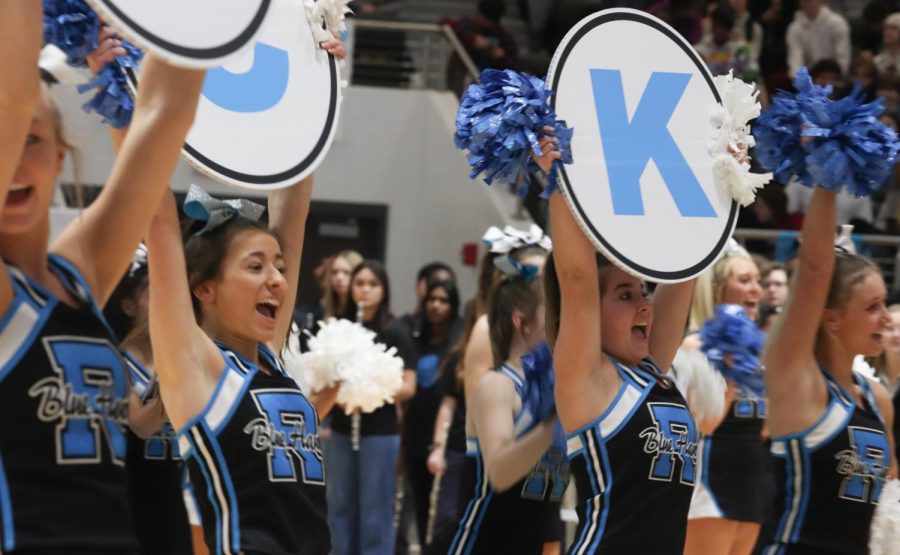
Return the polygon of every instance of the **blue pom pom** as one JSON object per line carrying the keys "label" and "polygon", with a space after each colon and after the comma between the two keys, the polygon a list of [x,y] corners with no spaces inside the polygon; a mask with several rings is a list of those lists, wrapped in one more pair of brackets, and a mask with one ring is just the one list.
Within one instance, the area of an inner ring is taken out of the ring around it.
{"label": "blue pom pom", "polygon": [[55,45],[66,54],[68,63],[75,67],[87,67],[87,55],[98,48],[97,39],[101,24],[100,19],[84,0],[43,0],[44,24],[44,42]]}
{"label": "blue pom pom", "polygon": [[[794,84],[797,94],[779,93],[775,95],[772,106],[760,116],[754,128],[754,136],[757,140],[756,157],[767,171],[772,171],[780,182],[786,183],[795,175],[801,183],[808,187],[816,185],[836,193],[846,186],[847,191],[857,197],[868,196],[879,188],[892,170],[900,147],[896,133],[878,120],[883,110],[883,100],[866,103],[858,86],[852,94],[839,100],[830,99],[831,87],[821,87],[812,83],[805,68],[798,71]],[[801,143],[801,137],[805,137],[809,140]]]}
{"label": "blue pom pom", "polygon": [[[496,179],[509,183],[517,183],[520,175],[523,181],[517,192],[523,196],[527,191],[533,173],[540,171],[530,154],[540,155],[539,138],[546,134],[545,127],[552,127],[562,153],[561,163],[572,163],[571,144],[572,131],[557,119],[548,102],[551,92],[547,90],[543,80],[533,76],[508,70],[487,69],[482,72],[479,84],[470,85],[463,96],[456,119],[455,143],[458,148],[468,151],[468,162],[472,168],[471,179],[483,174],[485,182],[489,185]],[[558,164],[554,163],[550,176],[550,183],[544,193],[546,197],[555,189]]]}
{"label": "blue pom pom", "polygon": [[717,307],[714,317],[706,322],[700,332],[700,338],[703,344],[701,350],[707,357],[710,362],[723,376],[760,397],[764,396],[764,388],[763,373],[759,365],[759,358],[765,337],[753,321],[748,318],[743,308],[738,305],[724,304]]}
{"label": "blue pom pom", "polygon": [[104,66],[88,84],[78,86],[78,91],[82,93],[92,89],[99,89],[92,99],[82,107],[87,112],[95,112],[103,117],[103,122],[108,124],[115,128],[121,128],[129,125],[134,108],[134,101],[129,88],[126,75],[126,68],[136,69],[144,53],[127,41],[122,41],[122,47],[126,50],[126,54],[118,57]]}
{"label": "blue pom pom", "polygon": [[525,399],[535,412],[535,416],[538,421],[542,421],[555,415],[556,411],[554,391],[554,381],[553,358],[552,352],[546,342],[542,342],[539,346],[521,357],[522,366],[525,377]]}
{"label": "blue pom pom", "polygon": [[839,192],[843,186],[851,194],[857,197],[867,197],[880,188],[895,166],[899,145],[895,131],[878,120],[883,111],[883,98],[866,104],[861,88],[858,84],[850,95],[835,101],[830,100],[816,110],[808,112],[805,119],[807,126],[803,134],[812,138],[805,147],[809,153],[806,160],[809,175],[814,183],[830,191]]}

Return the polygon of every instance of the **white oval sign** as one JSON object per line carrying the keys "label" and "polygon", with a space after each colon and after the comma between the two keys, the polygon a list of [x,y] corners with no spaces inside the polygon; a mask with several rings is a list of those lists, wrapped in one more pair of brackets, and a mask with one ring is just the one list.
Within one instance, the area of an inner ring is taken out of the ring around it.
{"label": "white oval sign", "polygon": [[273,0],[88,0],[104,19],[147,52],[151,52],[173,64],[191,68],[203,69],[221,65],[247,48],[260,31],[269,11]]}
{"label": "white oval sign", "polygon": [[623,269],[654,282],[680,282],[699,275],[718,258],[736,224],[739,205],[715,185],[708,145],[711,135],[710,118],[719,96],[703,60],[673,28],[649,14],[629,9],[613,9],[592,14],[573,27],[556,50],[546,82],[554,92],[551,102],[559,118],[574,130],[572,146],[575,161],[560,172],[560,187],[568,205],[590,239],[601,252]]}
{"label": "white oval sign", "polygon": [[279,1],[273,5],[272,14],[258,40],[247,53],[228,65],[210,70],[207,75],[194,124],[187,137],[183,153],[186,159],[200,171],[225,184],[259,190],[271,190],[291,185],[311,174],[326,156],[337,126],[341,96],[340,77],[336,59],[317,46],[308,23],[302,2]]}

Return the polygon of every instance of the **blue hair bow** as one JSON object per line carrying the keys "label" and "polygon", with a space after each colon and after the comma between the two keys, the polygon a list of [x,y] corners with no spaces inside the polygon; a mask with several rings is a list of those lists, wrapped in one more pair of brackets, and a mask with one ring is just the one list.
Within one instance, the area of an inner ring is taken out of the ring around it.
{"label": "blue hair bow", "polygon": [[203,235],[234,219],[241,217],[257,222],[262,216],[265,210],[264,206],[245,199],[233,199],[221,200],[213,198],[199,186],[192,184],[189,189],[183,207],[184,214],[194,220],[206,223],[196,234]]}
{"label": "blue hair bow", "polygon": [[540,270],[538,266],[530,264],[523,264],[519,262],[512,256],[499,256],[494,259],[494,265],[505,275],[510,278],[521,277],[526,283],[530,284],[538,274]]}

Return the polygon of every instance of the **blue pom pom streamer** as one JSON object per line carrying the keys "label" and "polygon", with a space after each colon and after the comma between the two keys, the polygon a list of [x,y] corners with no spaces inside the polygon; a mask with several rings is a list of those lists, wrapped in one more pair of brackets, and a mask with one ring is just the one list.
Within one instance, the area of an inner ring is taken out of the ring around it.
{"label": "blue pom pom streamer", "polygon": [[129,125],[134,109],[134,101],[127,80],[126,69],[136,70],[143,57],[142,51],[124,39],[121,46],[126,50],[126,54],[118,57],[105,65],[89,83],[78,86],[78,91],[82,93],[95,88],[99,90],[92,99],[82,106],[86,112],[95,112],[103,117],[103,122],[115,128],[121,128]]}
{"label": "blue pom pom streamer", "polygon": [[717,307],[714,317],[706,322],[700,332],[702,344],[701,350],[710,362],[725,378],[733,381],[739,386],[760,397],[764,397],[764,381],[759,359],[765,336],[753,321],[749,319],[741,305],[723,304]]}
{"label": "blue pom pom streamer", "polygon": [[[540,155],[539,138],[547,133],[545,129],[550,126],[559,142],[558,147],[562,154],[561,163],[572,163],[571,145],[572,130],[566,127],[565,122],[558,120],[548,101],[551,94],[543,80],[533,76],[508,70],[487,69],[482,72],[479,84],[470,85],[463,96],[456,118],[455,144],[460,149],[468,151],[468,163],[472,168],[471,179],[483,174],[485,182],[489,185],[496,179],[508,183],[517,183],[522,180],[517,192],[521,196],[526,195],[533,173],[541,170],[530,154]],[[556,187],[558,163],[554,162],[544,194],[546,198]]]}
{"label": "blue pom pom streamer", "polygon": [[546,342],[542,342],[537,347],[521,357],[522,366],[525,377],[525,399],[535,412],[536,421],[542,421],[556,414],[556,409],[554,391],[554,381],[553,358],[552,352]]}
{"label": "blue pom pom streamer", "polygon": [[100,19],[84,0],[43,0],[44,24],[44,42],[55,45],[66,54],[68,63],[75,67],[87,67],[87,56],[98,48],[97,39],[101,24]]}
{"label": "blue pom pom streamer", "polygon": [[[776,93],[772,106],[760,116],[754,128],[754,136],[757,140],[756,157],[765,169],[773,172],[780,182],[786,183],[795,175],[803,185],[810,187],[815,185],[837,193],[843,188],[856,197],[869,196],[879,188],[893,169],[900,146],[895,132],[878,120],[883,110],[883,99],[866,104],[859,85],[848,96],[838,100],[830,100],[831,87],[821,87],[812,83],[806,70],[802,67],[795,79],[796,94]],[[807,137],[808,141],[801,142],[801,137]]]}

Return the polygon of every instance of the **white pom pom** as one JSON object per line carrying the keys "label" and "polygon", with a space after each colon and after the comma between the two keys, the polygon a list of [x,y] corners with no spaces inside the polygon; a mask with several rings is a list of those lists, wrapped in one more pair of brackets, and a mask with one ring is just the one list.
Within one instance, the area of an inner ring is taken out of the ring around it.
{"label": "white pom pom", "polygon": [[[348,6],[350,0],[305,0],[304,5],[308,20],[317,43],[331,39],[331,33],[339,34],[347,30],[345,22],[347,15],[353,13]],[[326,29],[321,28],[324,22]]]}
{"label": "white pom pom", "polygon": [[900,553],[900,480],[891,480],[886,482],[881,492],[878,504],[871,524],[869,541],[870,555],[895,555]]}
{"label": "white pom pom", "polygon": [[719,418],[725,410],[726,383],[721,374],[714,369],[702,352],[679,349],[673,362],[676,385],[684,397],[690,410],[697,422]]}
{"label": "white pom pom", "polygon": [[387,349],[383,344],[375,343],[375,333],[356,323],[346,320],[331,319],[327,322],[320,322],[320,331],[308,341],[309,351],[300,355],[300,361],[308,376],[311,389],[317,391],[340,383],[336,401],[343,405],[348,413],[358,409],[364,412],[371,412],[387,403],[393,402],[393,397],[402,384],[403,362],[396,354],[396,349]]}
{"label": "white pom pom", "polygon": [[749,205],[755,198],[756,190],[762,187],[772,179],[772,174],[751,174],[749,161],[739,162],[734,158],[755,145],[755,140],[750,133],[749,122],[759,116],[761,108],[756,98],[759,94],[754,85],[735,78],[730,74],[714,77],[714,81],[723,104],[717,104],[711,117],[712,135],[708,148],[714,159],[714,177],[717,185],[743,206]]}

